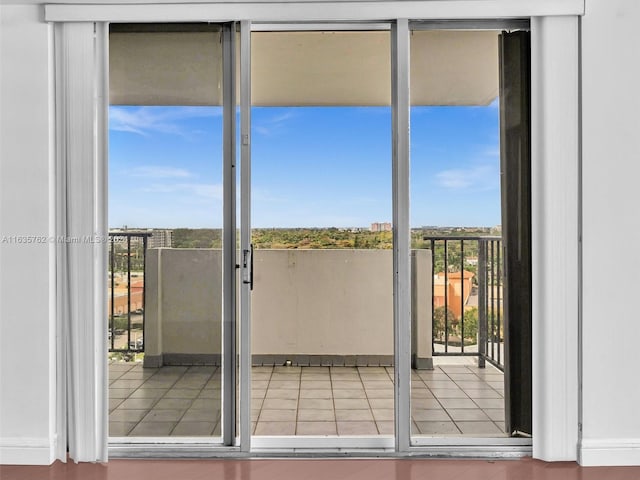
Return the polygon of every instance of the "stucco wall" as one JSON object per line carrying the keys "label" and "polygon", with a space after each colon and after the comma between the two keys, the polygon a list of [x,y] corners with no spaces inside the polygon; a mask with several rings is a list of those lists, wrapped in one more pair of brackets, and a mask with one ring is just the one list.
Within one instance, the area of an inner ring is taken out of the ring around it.
{"label": "stucco wall", "polygon": [[193,354],[201,356],[200,361],[204,360],[203,355],[210,361],[221,353],[222,283],[221,250],[199,249],[163,249],[148,249],[145,279],[146,310],[145,315],[145,356],[154,357],[164,354],[172,354],[176,355]]}
{"label": "stucco wall", "polygon": [[[254,262],[254,289],[252,293],[252,352],[257,363],[312,356],[360,356],[359,361],[369,364],[391,360],[393,353],[392,253],[388,250],[256,250]],[[148,252],[147,274],[145,336],[146,361],[149,366],[157,364],[162,354],[164,363],[190,361],[212,361],[220,352],[221,312],[221,250],[152,249]],[[431,251],[414,251],[413,267],[415,324],[421,335],[416,347],[420,358],[431,358],[431,282]]]}
{"label": "stucco wall", "polygon": [[252,297],[252,317],[253,351],[258,354],[285,353],[372,355],[393,355],[392,260],[392,251],[377,250],[272,250],[256,252],[254,277],[255,285]]}

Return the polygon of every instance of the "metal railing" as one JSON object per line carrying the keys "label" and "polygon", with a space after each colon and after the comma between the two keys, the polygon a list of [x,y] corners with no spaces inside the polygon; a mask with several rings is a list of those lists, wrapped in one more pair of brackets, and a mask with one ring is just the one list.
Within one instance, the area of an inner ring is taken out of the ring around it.
{"label": "metal railing", "polygon": [[502,237],[486,236],[449,236],[445,237],[424,237],[425,241],[429,242],[432,254],[432,329],[433,356],[477,356],[479,366],[484,367],[487,361],[502,370],[504,357],[503,271],[502,244]]}
{"label": "metal railing", "polygon": [[[141,232],[124,232],[109,232],[109,257],[108,261],[109,275],[108,308],[108,329],[109,352],[135,353],[144,351],[144,337],[145,297],[144,278],[147,244],[151,233]],[[132,278],[136,280],[132,285]]]}
{"label": "metal railing", "polygon": [[[432,254],[432,344],[434,356],[477,356],[481,368],[488,362],[503,370],[504,353],[503,274],[502,242],[501,237],[485,236],[449,236],[445,237],[424,237],[425,241],[429,242]],[[135,353],[144,351],[145,297],[144,279],[147,245],[151,232],[109,232],[109,352]]]}

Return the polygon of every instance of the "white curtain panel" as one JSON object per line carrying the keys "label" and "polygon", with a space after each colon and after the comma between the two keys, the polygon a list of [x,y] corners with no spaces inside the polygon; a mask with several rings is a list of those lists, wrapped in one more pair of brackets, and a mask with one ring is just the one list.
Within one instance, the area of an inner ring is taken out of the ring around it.
{"label": "white curtain panel", "polygon": [[56,162],[57,304],[57,458],[66,462],[67,456],[77,462],[107,461],[108,416],[107,397],[106,335],[107,289],[106,161],[107,63],[107,25],[89,22],[55,24],[56,126],[57,158]]}

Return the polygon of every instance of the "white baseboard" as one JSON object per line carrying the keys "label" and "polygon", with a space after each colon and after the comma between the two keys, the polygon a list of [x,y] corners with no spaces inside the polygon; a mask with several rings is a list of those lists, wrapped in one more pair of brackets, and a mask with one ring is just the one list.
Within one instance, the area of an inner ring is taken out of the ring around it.
{"label": "white baseboard", "polygon": [[629,438],[627,439],[583,439],[579,448],[579,464],[583,466],[640,466],[640,438]]}
{"label": "white baseboard", "polygon": [[9,465],[50,465],[55,459],[53,442],[46,438],[0,438],[0,464]]}

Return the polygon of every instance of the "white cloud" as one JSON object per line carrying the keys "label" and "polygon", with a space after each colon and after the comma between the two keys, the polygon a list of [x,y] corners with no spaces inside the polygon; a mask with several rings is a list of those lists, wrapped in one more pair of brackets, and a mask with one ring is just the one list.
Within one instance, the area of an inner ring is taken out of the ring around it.
{"label": "white cloud", "polygon": [[[286,197],[282,196],[281,191],[279,194],[272,191],[264,188],[257,187],[252,189],[251,193],[252,201],[257,202],[262,202],[264,203],[269,202],[280,203],[286,201]],[[238,188],[238,199],[240,194],[239,189]]]}
{"label": "white cloud", "polygon": [[293,118],[297,115],[292,110],[288,110],[280,114],[275,115],[270,118],[265,120],[258,124],[254,124],[253,129],[258,133],[264,136],[269,136],[274,134],[278,132],[283,129],[287,121]]}
{"label": "white cloud", "polygon": [[469,190],[480,191],[491,190],[497,188],[499,184],[499,172],[497,166],[493,165],[475,165],[467,168],[451,169],[442,171],[436,174],[436,178],[439,185],[445,188],[455,190]]}
{"label": "white cloud", "polygon": [[195,199],[199,200],[203,199],[209,201],[221,201],[223,197],[223,189],[221,184],[187,183],[177,183],[173,184],[156,184],[143,188],[142,191],[149,193],[176,194],[183,200]]}
{"label": "white cloud", "polygon": [[193,176],[188,170],[172,167],[147,165],[149,166],[141,166],[133,168],[124,172],[125,175],[129,175],[134,177],[155,178],[185,178]]}
{"label": "white cloud", "polygon": [[454,169],[450,170],[446,170],[438,173],[436,176],[440,185],[446,188],[454,189],[458,189],[465,188],[471,185],[472,182],[468,174],[465,170],[459,169]]}
{"label": "white cloud", "polygon": [[144,107],[131,108],[112,106],[109,110],[109,129],[115,131],[129,132],[147,137],[153,133],[160,133],[176,135],[185,137],[195,132],[186,131],[180,124],[181,120],[193,118],[213,117],[220,116],[222,109],[214,107]]}

